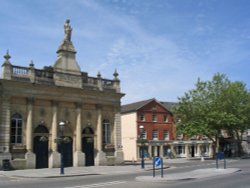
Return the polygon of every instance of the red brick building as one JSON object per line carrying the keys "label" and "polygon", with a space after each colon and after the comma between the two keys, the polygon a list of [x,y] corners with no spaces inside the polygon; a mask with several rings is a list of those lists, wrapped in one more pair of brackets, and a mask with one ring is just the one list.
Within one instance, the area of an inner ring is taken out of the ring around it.
{"label": "red brick building", "polygon": [[[124,160],[131,160],[140,158],[140,154],[142,147],[141,139],[143,139],[145,142],[143,146],[145,156],[150,158],[154,156],[167,156],[169,151],[172,149],[173,150],[171,143],[175,140],[175,125],[171,108],[175,103],[164,102],[160,102],[155,99],[151,99],[142,101],[125,105],[123,105],[121,110],[122,116],[122,143],[124,151]],[[143,126],[143,131],[139,128]]]}
{"label": "red brick building", "polygon": [[[197,136],[190,138],[185,137],[182,135],[176,135],[176,125],[171,111],[173,106],[178,104],[171,102],[161,102],[154,99],[148,99],[150,100],[141,101],[121,106],[121,123],[122,143],[124,154],[124,160],[130,161],[133,160],[138,160],[142,155],[142,149],[146,158],[151,158],[155,156],[166,157],[179,157],[192,158],[204,156],[207,157],[212,156],[212,142],[205,138]],[[143,126],[143,129],[139,128]]]}

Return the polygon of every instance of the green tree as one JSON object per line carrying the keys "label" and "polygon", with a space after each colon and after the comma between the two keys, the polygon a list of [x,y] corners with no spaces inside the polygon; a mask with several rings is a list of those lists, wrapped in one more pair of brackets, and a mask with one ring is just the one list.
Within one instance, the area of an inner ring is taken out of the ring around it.
{"label": "green tree", "polygon": [[219,139],[221,135],[221,130],[225,130],[230,133],[236,136],[239,148],[241,148],[242,134],[249,125],[249,115],[250,97],[245,85],[241,82],[232,82],[223,74],[216,73],[213,77],[211,81],[201,81],[199,78],[194,89],[187,92],[181,97],[179,97],[179,104],[174,108],[174,112],[177,122],[177,133],[181,133],[191,137],[195,135],[203,135],[208,137],[213,143],[214,149],[217,153],[219,149]]}
{"label": "green tree", "polygon": [[250,124],[249,120],[250,114],[250,95],[246,88],[245,84],[241,82],[232,82],[228,88],[224,91],[222,92],[221,101],[221,110],[224,110],[228,115],[228,121],[226,125],[225,124],[225,129],[235,137],[238,147],[238,155],[241,156],[242,154],[242,145],[241,145],[243,138],[243,133],[248,129]]}

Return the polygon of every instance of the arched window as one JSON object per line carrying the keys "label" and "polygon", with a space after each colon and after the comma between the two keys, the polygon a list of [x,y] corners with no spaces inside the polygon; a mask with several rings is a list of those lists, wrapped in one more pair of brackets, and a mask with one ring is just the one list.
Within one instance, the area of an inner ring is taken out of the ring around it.
{"label": "arched window", "polygon": [[104,121],[103,119],[102,133],[103,131],[102,138],[103,144],[111,144],[111,126],[109,120],[105,119]]}
{"label": "arched window", "polygon": [[19,114],[17,113],[13,115],[11,121],[11,143],[13,144],[22,143],[22,125],[23,121],[22,120],[22,116]]}

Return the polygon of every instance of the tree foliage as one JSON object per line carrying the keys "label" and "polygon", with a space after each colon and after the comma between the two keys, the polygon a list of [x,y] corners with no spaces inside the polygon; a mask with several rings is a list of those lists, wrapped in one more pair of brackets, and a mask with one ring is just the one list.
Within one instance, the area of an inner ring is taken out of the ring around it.
{"label": "tree foliage", "polygon": [[227,130],[227,132],[231,133],[237,136],[239,140],[241,140],[243,131],[249,128],[250,117],[250,95],[244,83],[238,81],[232,82],[223,74],[216,73],[213,77],[211,81],[201,81],[199,78],[194,89],[187,92],[183,96],[179,98],[179,103],[174,109],[174,114],[176,115],[177,125],[177,132],[182,133],[189,136],[200,135],[205,135],[215,143],[218,150],[218,139],[221,134],[221,130]]}

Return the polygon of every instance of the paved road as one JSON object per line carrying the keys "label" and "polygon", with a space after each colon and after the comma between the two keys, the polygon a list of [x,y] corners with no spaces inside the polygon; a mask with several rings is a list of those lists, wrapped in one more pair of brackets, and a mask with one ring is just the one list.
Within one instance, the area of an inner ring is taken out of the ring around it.
{"label": "paved road", "polygon": [[[102,187],[108,187],[113,188],[117,187],[122,188],[135,187],[139,188],[141,187],[146,188],[155,187],[153,188],[170,187],[176,187],[176,188],[184,182],[191,185],[193,183],[198,182],[198,184],[203,181],[212,181],[207,178],[203,178],[198,180],[186,181],[156,181],[158,182],[150,181],[137,181],[135,177],[152,177],[152,171],[145,171],[140,169],[140,166],[130,166],[124,168],[110,167],[99,167],[99,174],[103,175],[80,176],[53,178],[33,178],[15,177],[11,176],[7,179],[4,177],[0,177],[0,187],[11,188],[17,187],[20,188],[30,188],[34,187],[41,188],[49,188],[47,187],[56,188],[79,188]],[[198,161],[186,162],[177,161],[174,163],[169,164],[172,168],[164,170],[167,178],[172,174],[180,175],[180,172],[187,172],[188,175],[190,171],[201,169],[215,169],[215,161],[210,161],[202,162]],[[250,164],[248,160],[240,161],[230,161],[228,164],[229,169],[234,168],[245,167],[246,161]],[[233,177],[240,173],[234,173],[230,175],[220,175],[220,177],[228,177],[232,175]],[[58,177],[59,169],[55,169],[55,172]],[[238,176],[244,179],[246,177],[242,175],[244,177]],[[218,177],[212,177],[216,179]],[[128,170],[126,172],[125,168]],[[67,169],[64,171],[67,172]]]}

